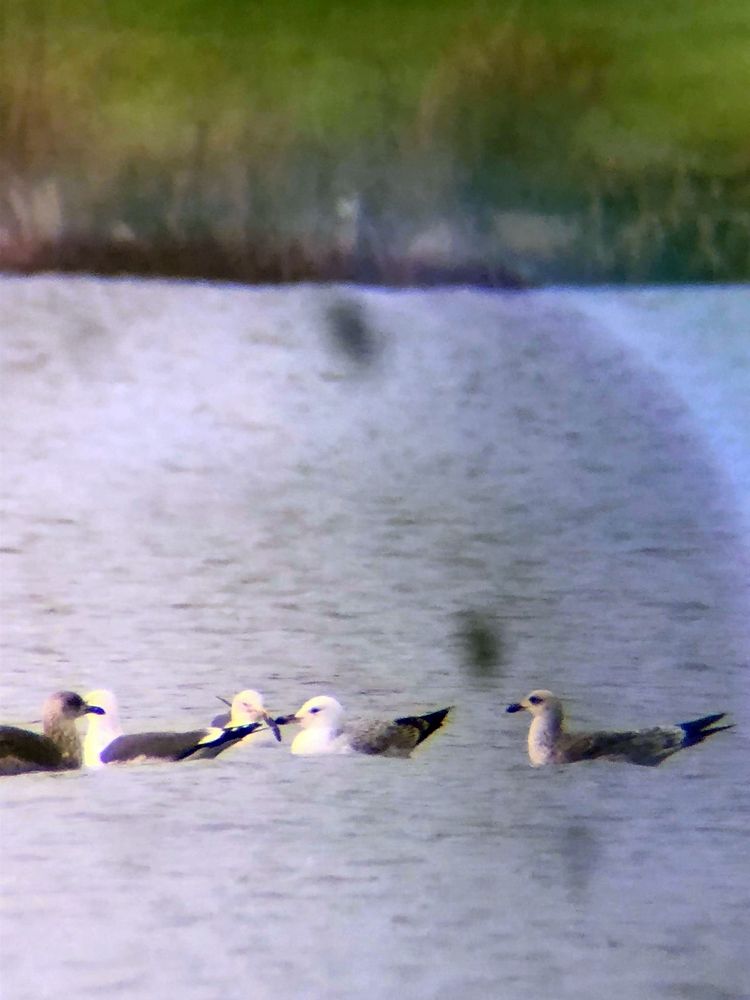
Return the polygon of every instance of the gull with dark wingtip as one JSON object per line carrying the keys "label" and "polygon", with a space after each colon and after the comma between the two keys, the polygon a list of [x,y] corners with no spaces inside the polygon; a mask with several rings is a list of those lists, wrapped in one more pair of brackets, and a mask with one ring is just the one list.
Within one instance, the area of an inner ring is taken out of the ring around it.
{"label": "gull with dark wingtip", "polygon": [[89,769],[111,764],[140,763],[150,761],[175,762],[183,760],[213,758],[264,726],[257,722],[237,726],[223,727],[205,727],[183,732],[164,731],[146,732],[124,735],[119,720],[116,699],[110,691],[99,690],[89,693],[88,697],[104,706],[107,714],[101,719],[95,718],[89,719],[84,745],[84,763]]}
{"label": "gull with dark wingtip", "polygon": [[732,728],[731,725],[715,726],[727,713],[718,713],[686,722],[629,731],[603,731],[572,733],[565,729],[563,708],[561,700],[548,690],[535,690],[522,700],[507,707],[506,711],[512,713],[526,710],[533,716],[528,735],[528,753],[532,765],[562,764],[600,758],[649,766],[657,765],[681,749],[700,743],[710,735]]}
{"label": "gull with dark wingtip", "polygon": [[44,735],[12,726],[0,726],[0,774],[5,776],[38,771],[59,771],[79,769],[82,763],[82,751],[80,738],[76,726],[76,719],[88,714],[95,716],[104,715],[104,709],[93,702],[87,702],[79,694],[69,691],[57,691],[45,701],[42,713]]}
{"label": "gull with dark wingtip", "polygon": [[408,757],[412,751],[441,727],[450,710],[446,708],[422,715],[383,720],[356,719],[344,722],[344,709],[337,700],[329,696],[317,696],[308,700],[293,714],[276,720],[278,725],[298,723],[302,728],[291,744],[291,753],[301,755],[334,754],[355,753],[396,757]]}

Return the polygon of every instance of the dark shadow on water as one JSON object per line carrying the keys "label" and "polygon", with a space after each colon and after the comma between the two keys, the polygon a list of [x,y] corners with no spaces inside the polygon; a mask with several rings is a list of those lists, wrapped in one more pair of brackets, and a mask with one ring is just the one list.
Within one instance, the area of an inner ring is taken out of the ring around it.
{"label": "dark shadow on water", "polygon": [[457,613],[455,637],[459,652],[460,664],[474,680],[487,681],[499,679],[502,675],[507,653],[502,626],[495,615],[486,612],[472,609]]}
{"label": "dark shadow on water", "polygon": [[588,893],[589,887],[600,863],[602,851],[599,841],[588,826],[579,822],[575,822],[565,827],[557,843],[559,854],[563,864],[563,877],[571,897],[577,902]]}
{"label": "dark shadow on water", "polygon": [[324,327],[333,350],[344,357],[360,371],[370,370],[376,365],[385,347],[384,336],[372,324],[360,302],[352,298],[337,297],[326,306],[323,319]]}

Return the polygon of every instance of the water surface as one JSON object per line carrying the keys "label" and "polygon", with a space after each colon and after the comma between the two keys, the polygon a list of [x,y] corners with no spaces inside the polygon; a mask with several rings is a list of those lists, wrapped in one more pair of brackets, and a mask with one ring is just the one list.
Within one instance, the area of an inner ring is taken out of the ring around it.
{"label": "water surface", "polygon": [[[4,721],[27,724],[51,689],[112,687],[129,728],[189,727],[217,712],[215,696],[257,685],[277,711],[289,712],[316,691],[334,693],[353,711],[397,714],[455,704],[452,723],[411,760],[295,759],[283,750],[233,751],[214,762],[8,779],[2,785],[2,996],[20,1000],[77,991],[110,997],[386,998],[407,989],[412,997],[597,998],[603,996],[736,1000],[747,996],[748,658],[746,399],[750,381],[750,295],[741,289],[613,293],[378,292],[352,289],[257,289],[42,278],[3,281],[2,573]],[[579,725],[669,722],[728,708],[739,727],[653,770],[602,763],[534,771],[524,758],[525,719],[502,715],[503,706],[538,685],[559,691]],[[465,640],[467,621],[480,624],[494,640],[491,657],[474,661]],[[339,323],[341,301],[355,318]]]}

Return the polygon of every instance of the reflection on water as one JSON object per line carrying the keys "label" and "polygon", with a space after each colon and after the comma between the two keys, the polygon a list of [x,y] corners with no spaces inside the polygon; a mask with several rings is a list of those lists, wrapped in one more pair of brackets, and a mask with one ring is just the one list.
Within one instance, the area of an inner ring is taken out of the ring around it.
{"label": "reflection on water", "polygon": [[563,865],[563,876],[566,880],[570,894],[579,904],[585,905],[586,894],[601,858],[601,849],[595,834],[582,822],[573,822],[561,832],[559,840],[559,855]]}
{"label": "reflection on water", "polygon": [[331,349],[353,362],[360,371],[372,370],[385,346],[384,336],[371,324],[361,300],[337,294],[331,297],[323,313],[323,328],[328,331]]}
{"label": "reflection on water", "polygon": [[[260,290],[37,279],[2,282],[4,337],[2,504],[3,696],[6,721],[28,722],[50,689],[110,687],[118,694],[125,730],[204,723],[216,714],[216,697],[257,686],[272,712],[288,713],[313,693],[334,693],[351,713],[403,713],[455,704],[452,721],[411,760],[294,759],[282,748],[231,751],[214,762],[15,779],[3,783],[3,994],[18,1000],[76,990],[122,997],[247,995],[265,997],[386,998],[408,987],[411,996],[596,998],[677,997],[745,997],[746,834],[750,805],[746,784],[748,613],[738,500],[696,417],[709,396],[684,399],[597,321],[588,323],[564,294],[485,295],[466,291],[390,294],[306,289]],[[677,720],[728,708],[739,726],[653,771],[600,764],[536,771],[526,766],[525,735],[503,717],[504,704],[538,685],[565,694],[574,724],[614,726]],[[714,348],[731,339],[731,378],[736,378],[736,340],[716,322]]]}
{"label": "reflection on water", "polygon": [[502,669],[505,658],[505,649],[501,625],[492,614],[480,612],[474,608],[459,613],[456,617],[457,625],[456,634],[460,658],[467,670],[477,678],[489,678],[498,676]]}

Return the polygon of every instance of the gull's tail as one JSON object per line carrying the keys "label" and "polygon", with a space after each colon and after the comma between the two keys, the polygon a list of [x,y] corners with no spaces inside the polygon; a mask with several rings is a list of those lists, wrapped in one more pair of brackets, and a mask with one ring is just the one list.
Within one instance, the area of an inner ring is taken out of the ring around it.
{"label": "gull's tail", "polygon": [[397,725],[413,728],[417,733],[417,738],[414,745],[417,746],[441,727],[451,708],[450,707],[439,710],[419,716],[406,717],[395,719]]}
{"label": "gull's tail", "polygon": [[701,742],[709,736],[722,731],[733,728],[733,725],[716,726],[713,724],[724,718],[726,713],[721,713],[710,715],[694,720],[678,724],[679,728],[683,730],[684,734],[682,741],[682,747],[689,747]]}

